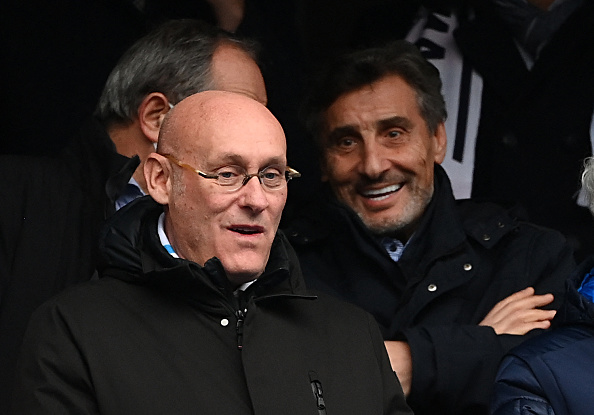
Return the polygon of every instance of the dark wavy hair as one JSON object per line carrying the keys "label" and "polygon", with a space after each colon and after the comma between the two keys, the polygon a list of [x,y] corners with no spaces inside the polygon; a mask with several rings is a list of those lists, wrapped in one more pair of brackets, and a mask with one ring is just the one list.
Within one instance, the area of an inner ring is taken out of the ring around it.
{"label": "dark wavy hair", "polygon": [[442,85],[438,69],[424,58],[417,47],[405,40],[399,40],[387,44],[383,46],[354,51],[340,56],[331,61],[314,79],[304,106],[305,122],[308,130],[320,148],[322,148],[321,133],[324,127],[324,113],[340,96],[371,84],[387,76],[396,75],[402,78],[416,91],[417,99],[421,114],[431,132],[434,133],[441,122],[445,121],[447,115],[443,96],[441,92]]}

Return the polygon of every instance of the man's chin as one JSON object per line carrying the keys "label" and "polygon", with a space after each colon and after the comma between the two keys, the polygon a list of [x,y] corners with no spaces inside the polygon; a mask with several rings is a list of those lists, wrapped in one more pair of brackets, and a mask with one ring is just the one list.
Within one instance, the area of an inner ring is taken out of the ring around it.
{"label": "man's chin", "polygon": [[398,224],[366,224],[367,228],[369,229],[371,233],[377,236],[393,236],[398,234],[402,232],[405,226]]}
{"label": "man's chin", "polygon": [[254,280],[261,276],[264,271],[265,266],[258,264],[259,265],[245,266],[250,263],[246,261],[247,262],[240,263],[236,266],[232,266],[228,267],[224,265],[225,270],[228,278],[234,285],[240,285]]}
{"label": "man's chin", "polygon": [[364,224],[373,235],[380,237],[388,236],[389,237],[394,237],[402,241],[406,241],[408,238],[409,231],[412,226],[410,222],[392,217],[384,218],[373,218],[373,219],[359,215]]}

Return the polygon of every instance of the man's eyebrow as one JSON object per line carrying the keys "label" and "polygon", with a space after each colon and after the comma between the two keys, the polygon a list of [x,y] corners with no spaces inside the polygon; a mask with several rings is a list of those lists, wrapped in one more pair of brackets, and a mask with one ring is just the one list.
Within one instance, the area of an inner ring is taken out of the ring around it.
{"label": "man's eyebrow", "polygon": [[400,116],[394,116],[376,121],[376,128],[379,130],[383,130],[394,127],[400,127],[410,131],[413,125],[409,118]]}
{"label": "man's eyebrow", "polygon": [[220,163],[236,164],[240,164],[244,161],[243,157],[239,154],[235,153],[225,153],[218,157],[217,157],[216,161]]}
{"label": "man's eyebrow", "polygon": [[[231,153],[224,153],[217,159],[215,164],[237,165],[243,168],[248,161],[240,154],[229,152]],[[282,155],[277,157],[272,157],[267,160],[262,167],[266,167],[272,165],[282,165],[286,164],[285,158]]]}
{"label": "man's eyebrow", "polygon": [[337,139],[348,136],[356,136],[360,135],[359,130],[355,126],[351,125],[346,125],[344,126],[340,126],[330,131],[327,135],[326,139],[327,143],[334,143]]}

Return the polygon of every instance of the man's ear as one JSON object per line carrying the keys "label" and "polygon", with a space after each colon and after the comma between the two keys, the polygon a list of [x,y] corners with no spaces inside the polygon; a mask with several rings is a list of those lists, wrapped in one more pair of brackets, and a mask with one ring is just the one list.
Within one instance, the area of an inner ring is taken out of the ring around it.
{"label": "man's ear", "polygon": [[159,92],[154,92],[145,96],[138,109],[138,118],[140,127],[144,135],[153,143],[157,143],[160,129],[165,116],[170,109],[169,102],[166,96]]}
{"label": "man's ear", "polygon": [[144,165],[144,175],[148,193],[154,200],[160,204],[165,205],[169,204],[169,199],[171,194],[172,184],[172,170],[168,160],[162,155],[155,153],[151,153],[148,157]]}
{"label": "man's ear", "polygon": [[445,158],[447,147],[447,136],[445,126],[446,125],[442,122],[438,124],[438,125],[434,134],[435,144],[435,155],[434,160],[436,164],[441,164]]}

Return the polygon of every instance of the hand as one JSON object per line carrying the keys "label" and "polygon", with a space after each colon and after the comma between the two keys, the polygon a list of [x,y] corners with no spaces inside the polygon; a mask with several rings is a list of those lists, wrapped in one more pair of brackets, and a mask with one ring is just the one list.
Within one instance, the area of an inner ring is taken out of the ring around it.
{"label": "hand", "polygon": [[405,396],[407,396],[410,392],[412,380],[412,359],[409,345],[405,342],[399,341],[385,341],[386,350],[387,350],[392,368],[398,377]]}
{"label": "hand", "polygon": [[534,288],[529,287],[507,297],[495,305],[479,325],[492,327],[497,334],[506,334],[523,335],[534,329],[546,329],[550,327],[550,322],[556,314],[556,310],[543,310],[538,308],[551,303],[555,297],[551,294],[537,295],[534,294]]}

